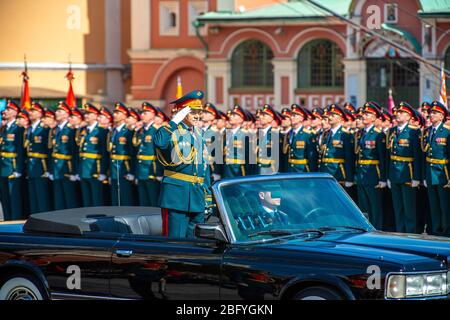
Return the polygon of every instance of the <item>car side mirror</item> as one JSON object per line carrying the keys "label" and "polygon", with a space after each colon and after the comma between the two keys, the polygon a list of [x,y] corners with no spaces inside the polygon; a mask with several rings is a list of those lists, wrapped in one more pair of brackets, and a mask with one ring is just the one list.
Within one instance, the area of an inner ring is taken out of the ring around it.
{"label": "car side mirror", "polygon": [[204,239],[216,240],[222,242],[228,242],[227,238],[221,224],[196,224],[194,231],[195,237],[199,238]]}

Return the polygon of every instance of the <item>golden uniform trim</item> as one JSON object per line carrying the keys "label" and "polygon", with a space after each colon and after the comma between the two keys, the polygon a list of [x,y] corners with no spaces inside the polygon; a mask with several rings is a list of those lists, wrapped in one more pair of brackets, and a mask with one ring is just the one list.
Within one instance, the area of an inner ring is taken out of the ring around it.
{"label": "golden uniform trim", "polygon": [[194,183],[204,183],[204,178],[202,177],[195,176],[181,173],[175,172],[168,170],[164,170],[164,176],[183,181]]}
{"label": "golden uniform trim", "polygon": [[226,158],[225,161],[226,164],[239,164],[241,165],[246,164],[245,161],[245,160],[236,159],[230,158]]}
{"label": "golden uniform trim", "polygon": [[447,159],[436,159],[428,157],[426,157],[426,161],[429,163],[435,164],[439,164],[444,165],[449,163],[449,160]]}
{"label": "golden uniform trim", "polygon": [[72,155],[68,155],[56,153],[52,153],[52,157],[56,159],[65,160],[70,160],[72,159]]}
{"label": "golden uniform trim", "polygon": [[43,153],[29,152],[28,151],[27,156],[30,158],[34,158],[47,159],[48,157],[48,155]]}
{"label": "golden uniform trim", "polygon": [[379,160],[359,160],[356,162],[360,165],[379,165]]}
{"label": "golden uniform trim", "polygon": [[80,153],[80,157],[91,159],[100,159],[103,157],[99,154],[91,153]]}
{"label": "golden uniform trim", "polygon": [[415,159],[411,157],[407,157],[397,156],[391,155],[390,159],[394,161],[407,162],[413,162],[414,160]]}
{"label": "golden uniform trim", "polygon": [[308,160],[306,159],[289,159],[288,162],[292,164],[302,165],[306,165],[308,162]]}
{"label": "golden uniform trim", "polygon": [[130,160],[131,158],[130,156],[126,155],[119,155],[113,154],[112,156],[111,154],[111,159],[114,160],[118,160],[123,161]]}
{"label": "golden uniform trim", "polygon": [[153,161],[156,160],[156,156],[154,155],[138,155],[137,158],[139,160],[149,161]]}
{"label": "golden uniform trim", "polygon": [[275,160],[269,159],[258,158],[257,161],[260,164],[269,165],[276,162]]}
{"label": "golden uniform trim", "polygon": [[322,161],[324,163],[336,163],[341,164],[345,163],[345,159],[331,158],[323,158]]}
{"label": "golden uniform trim", "polygon": [[13,158],[17,157],[17,153],[6,152],[2,152],[1,151],[0,156],[8,158]]}

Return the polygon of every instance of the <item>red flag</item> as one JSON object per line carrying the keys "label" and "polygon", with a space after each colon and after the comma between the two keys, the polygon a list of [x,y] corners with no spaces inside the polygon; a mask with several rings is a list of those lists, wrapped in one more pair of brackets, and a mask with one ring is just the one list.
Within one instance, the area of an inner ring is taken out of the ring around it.
{"label": "red flag", "polygon": [[65,78],[69,81],[69,87],[66,99],[66,104],[72,108],[76,108],[76,100],[73,89],[72,84],[72,82],[74,78],[74,76],[70,68],[69,71],[66,76]]}
{"label": "red flag", "polygon": [[28,82],[29,78],[27,72],[27,67],[24,68],[26,69],[22,72],[21,76],[23,77],[23,80],[21,92],[21,108],[25,110],[29,110],[31,106],[31,101],[29,89],[29,84]]}
{"label": "red flag", "polygon": [[392,113],[392,111],[395,106],[395,105],[392,95],[392,91],[393,90],[389,89],[389,93],[388,104],[389,112]]}

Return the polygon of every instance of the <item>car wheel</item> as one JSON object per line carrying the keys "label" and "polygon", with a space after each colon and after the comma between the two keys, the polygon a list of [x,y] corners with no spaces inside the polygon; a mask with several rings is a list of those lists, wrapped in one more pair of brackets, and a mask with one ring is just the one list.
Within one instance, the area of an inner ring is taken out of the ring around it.
{"label": "car wheel", "polygon": [[296,300],[342,300],[342,297],[337,293],[333,290],[325,287],[312,287],[303,290],[296,294],[293,299]]}
{"label": "car wheel", "polygon": [[0,288],[0,300],[44,300],[45,295],[41,285],[34,277],[24,274],[18,274],[8,277],[1,283]]}

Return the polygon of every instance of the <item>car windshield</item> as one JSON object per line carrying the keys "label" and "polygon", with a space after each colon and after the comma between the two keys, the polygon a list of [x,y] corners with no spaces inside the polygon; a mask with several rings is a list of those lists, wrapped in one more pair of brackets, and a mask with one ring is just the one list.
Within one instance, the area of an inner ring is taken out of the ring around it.
{"label": "car windshield", "polygon": [[304,234],[313,233],[322,236],[326,231],[337,230],[342,231],[361,232],[374,229],[362,213],[336,181],[330,178],[282,178],[225,184],[220,187],[226,213],[237,242],[242,242],[266,239],[294,234]]}

